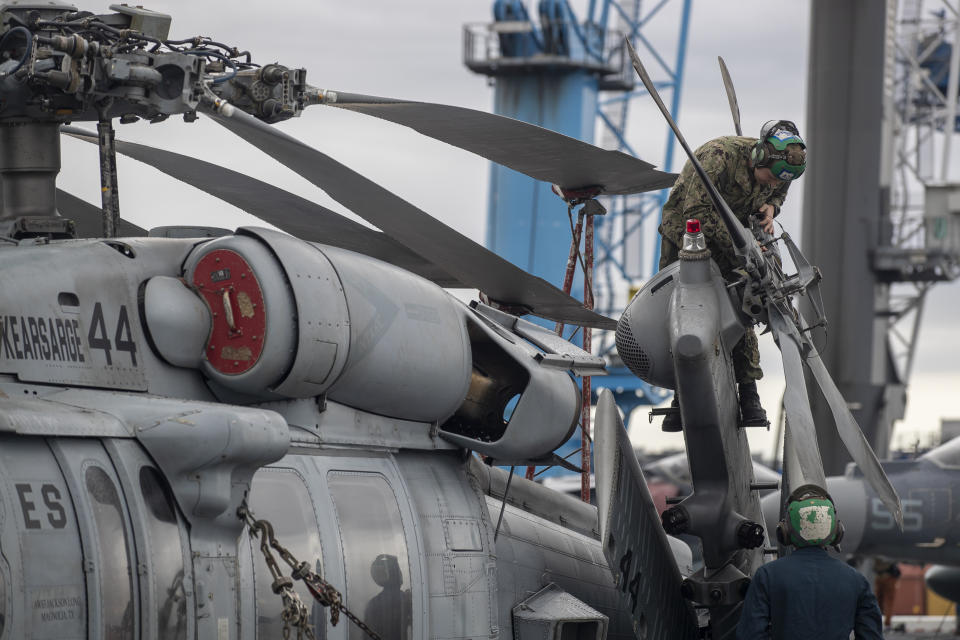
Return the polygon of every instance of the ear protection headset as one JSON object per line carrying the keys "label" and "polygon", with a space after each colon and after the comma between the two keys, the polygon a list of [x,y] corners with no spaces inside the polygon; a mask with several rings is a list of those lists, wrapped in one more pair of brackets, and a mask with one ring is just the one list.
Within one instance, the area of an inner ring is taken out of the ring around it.
{"label": "ear protection headset", "polygon": [[783,545],[789,545],[798,547],[817,546],[823,547],[839,545],[844,535],[844,528],[837,515],[832,499],[826,491],[814,485],[803,485],[793,492],[789,498],[784,519],[779,522],[776,529],[777,540]]}
{"label": "ear protection headset", "polygon": [[788,149],[789,145],[799,144],[804,150],[807,146],[799,135],[797,127],[793,122],[784,120],[775,121],[771,120],[764,124],[761,130],[759,139],[751,149],[751,163],[754,168],[761,168],[768,167],[777,178],[784,180],[791,180],[800,176],[805,168],[805,154],[799,156],[796,152],[790,153]]}

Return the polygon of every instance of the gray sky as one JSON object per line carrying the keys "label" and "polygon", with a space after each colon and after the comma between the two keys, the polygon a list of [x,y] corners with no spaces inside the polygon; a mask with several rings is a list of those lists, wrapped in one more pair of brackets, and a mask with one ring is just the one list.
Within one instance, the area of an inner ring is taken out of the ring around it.
{"label": "gray sky", "polygon": [[[349,3],[330,0],[280,0],[259,4],[255,13],[223,0],[190,1],[165,0],[146,3],[146,7],[173,15],[172,38],[205,35],[250,51],[256,61],[306,67],[310,84],[323,88],[444,103],[490,110],[493,93],[485,78],[473,74],[462,65],[462,24],[490,21],[492,0],[412,0],[402,3],[377,0]],[[692,146],[733,129],[715,58],[723,55],[736,85],[745,133],[755,132],[767,119],[793,119],[805,133],[806,52],[808,45],[809,3],[795,0],[740,0],[733,2],[694,0],[679,123]],[[482,242],[485,228],[488,163],[463,151],[430,140],[401,127],[337,109],[315,107],[280,127],[373,179],[462,232]],[[959,382],[960,345],[949,325],[957,309],[957,285],[941,285],[930,294],[910,394],[907,419],[898,427],[895,440],[939,429],[939,418],[960,414],[949,401]],[[206,119],[187,125],[174,118],[157,125],[142,123],[120,127],[117,136],[196,156],[244,172],[343,212],[320,191]],[[119,190],[122,215],[145,228],[165,224],[205,224],[231,227],[258,222],[225,204],[133,162],[121,161]],[[60,185],[91,202],[99,203],[96,151],[93,146],[66,139]],[[643,159],[660,164],[667,130],[648,97],[633,101],[628,138]],[[679,0],[672,0],[651,25],[648,36],[671,61],[678,28]],[[768,337],[762,342],[762,357],[767,376],[760,386],[766,407],[773,412],[783,387],[776,348]],[[797,184],[778,219],[798,238],[802,184]],[[634,425],[634,440],[652,447],[679,446],[682,441],[663,437],[656,426]],[[768,434],[758,433],[755,444],[769,450]],[[83,7],[106,12],[108,3]],[[810,162],[821,161],[811,148]]]}

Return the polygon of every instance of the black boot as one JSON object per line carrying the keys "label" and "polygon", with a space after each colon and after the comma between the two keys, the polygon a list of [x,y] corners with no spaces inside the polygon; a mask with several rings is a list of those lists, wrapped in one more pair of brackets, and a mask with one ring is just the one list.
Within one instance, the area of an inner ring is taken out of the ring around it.
{"label": "black boot", "polygon": [[682,431],[682,424],[680,408],[678,400],[678,394],[675,393],[671,403],[669,411],[665,415],[661,425],[661,430],[664,432],[678,432]]}
{"label": "black boot", "polygon": [[742,383],[738,384],[740,409],[741,415],[742,425],[746,427],[769,427],[769,421],[766,413],[761,405],[755,381],[748,383]]}

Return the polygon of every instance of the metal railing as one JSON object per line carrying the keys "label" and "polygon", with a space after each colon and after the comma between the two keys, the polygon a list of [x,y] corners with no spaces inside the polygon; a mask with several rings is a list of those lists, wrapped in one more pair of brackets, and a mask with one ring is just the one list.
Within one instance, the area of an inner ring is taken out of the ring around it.
{"label": "metal railing", "polygon": [[[617,30],[602,31],[594,25],[580,25],[570,22],[557,21],[549,25],[553,38],[529,21],[500,21],[490,23],[472,23],[464,25],[463,40],[463,60],[465,65],[475,72],[493,75],[526,72],[535,67],[555,69],[566,68],[592,71],[601,75],[601,89],[631,90],[635,83],[624,41],[625,33]],[[587,46],[592,42],[598,43],[598,47]],[[567,34],[556,38],[556,34]]]}

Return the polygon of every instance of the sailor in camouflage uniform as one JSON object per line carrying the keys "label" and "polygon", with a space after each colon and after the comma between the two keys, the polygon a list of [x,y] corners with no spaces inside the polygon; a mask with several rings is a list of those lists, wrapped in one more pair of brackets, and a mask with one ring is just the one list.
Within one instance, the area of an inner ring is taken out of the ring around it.
{"label": "sailor in camouflage uniform", "polygon": [[[762,128],[760,138],[725,136],[708,142],[695,151],[695,155],[738,220],[749,229],[752,216],[763,230],[772,235],[774,228],[773,221],[783,203],[791,180],[800,176],[805,168],[806,150],[796,126],[791,121],[770,121]],[[660,269],[677,260],[688,218],[695,218],[699,220],[713,258],[726,278],[737,279],[734,270],[740,267],[730,236],[692,164],[688,160],[675,184],[663,209],[659,231],[662,235]],[[757,337],[752,327],[747,327],[744,337],[735,347],[732,354],[735,374],[739,388],[741,413],[744,425],[768,425],[767,415],[760,404],[755,382],[764,375],[760,367]],[[681,430],[679,411],[672,411],[664,418],[663,428],[666,432]],[[672,406],[678,408],[676,397]]]}

